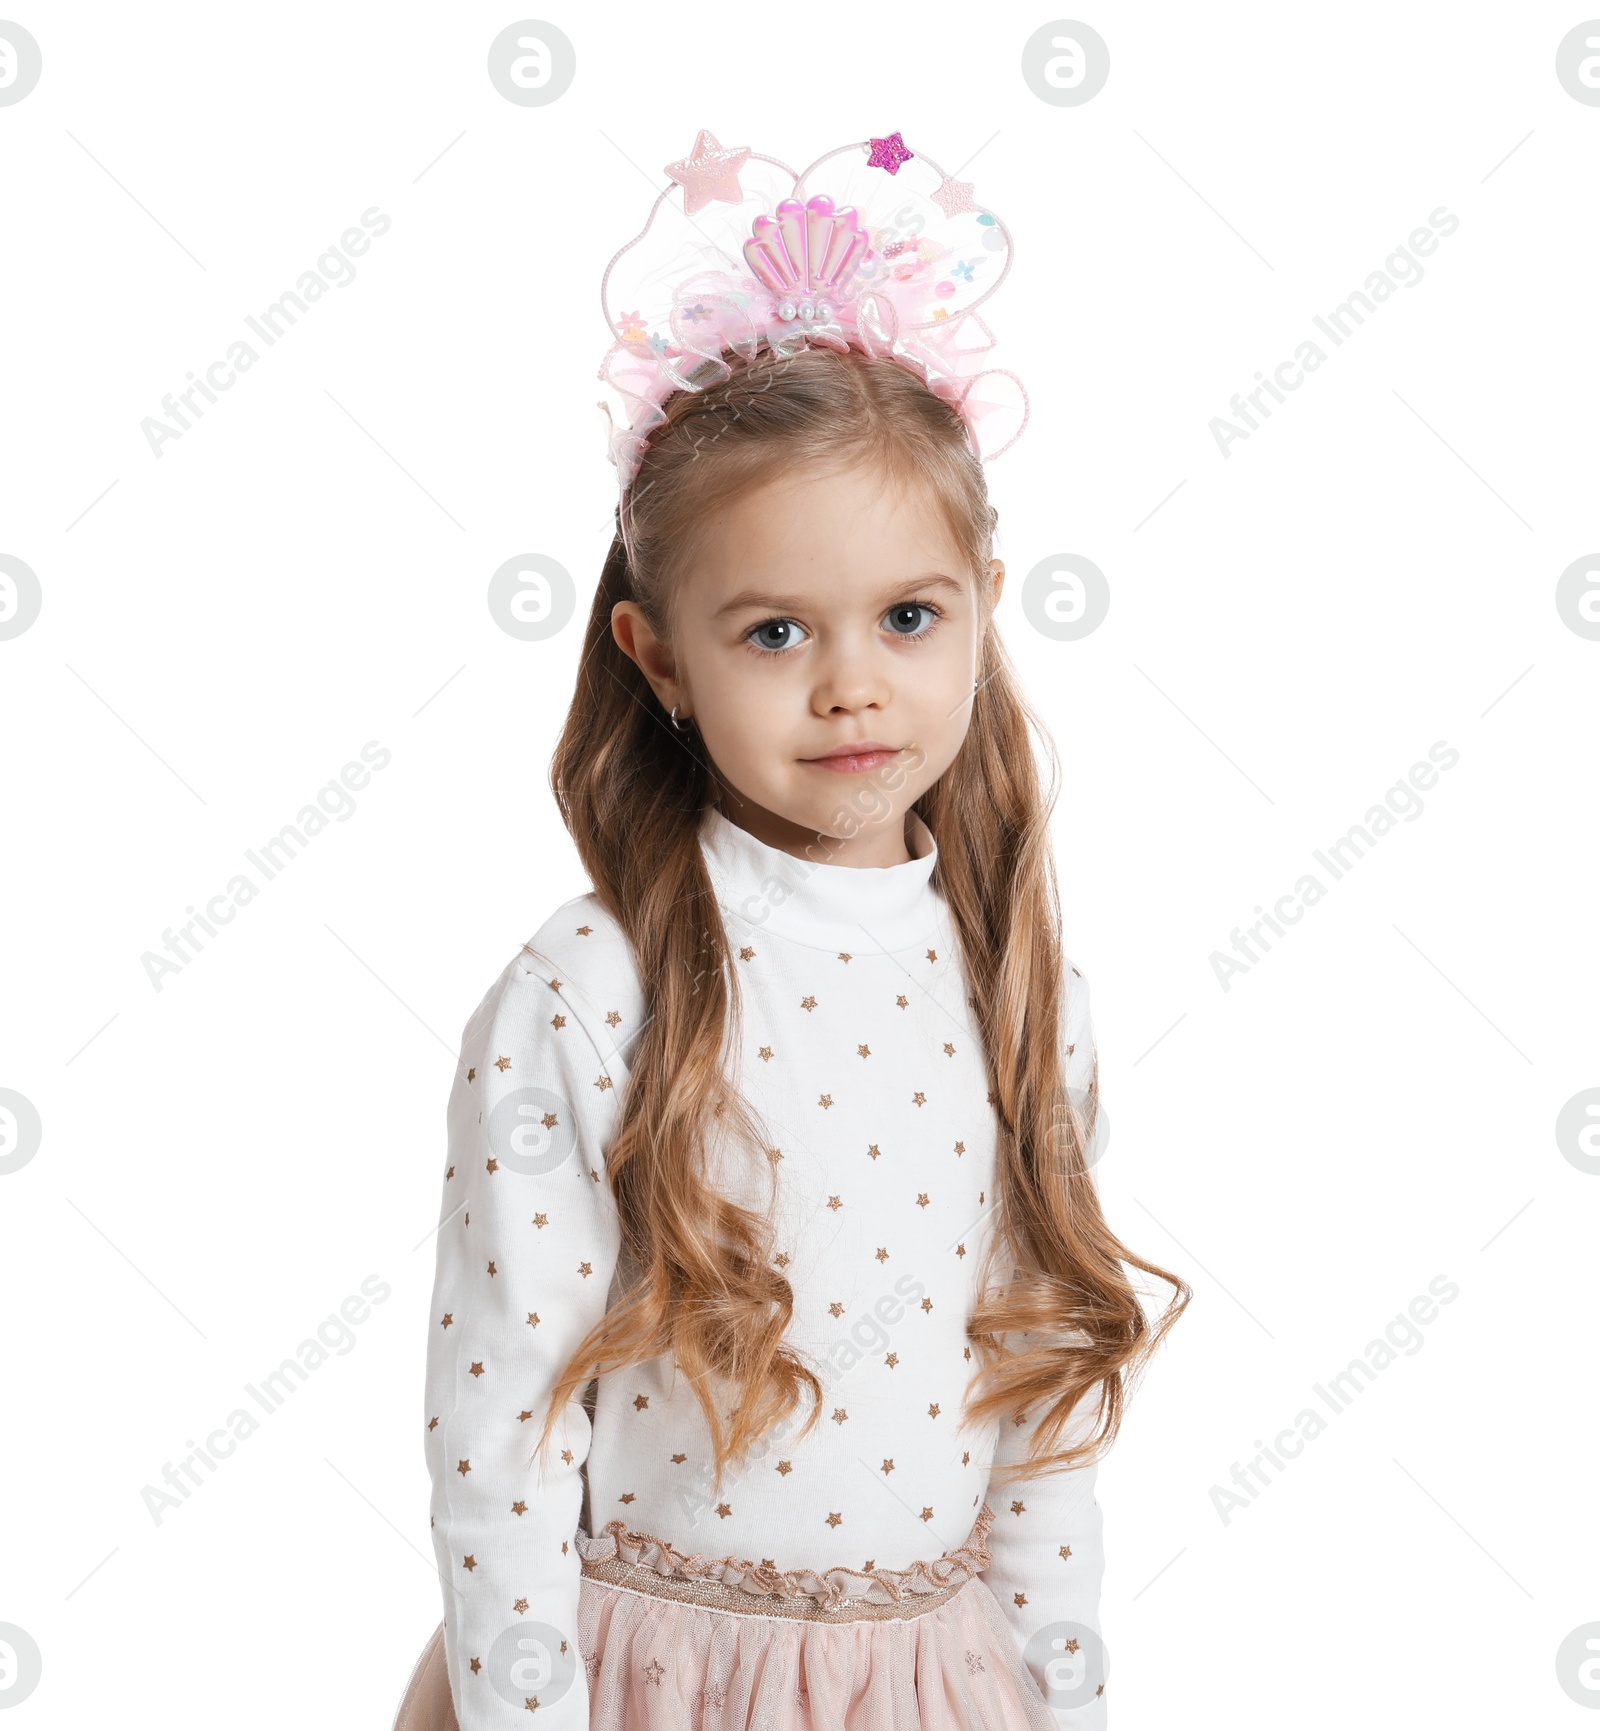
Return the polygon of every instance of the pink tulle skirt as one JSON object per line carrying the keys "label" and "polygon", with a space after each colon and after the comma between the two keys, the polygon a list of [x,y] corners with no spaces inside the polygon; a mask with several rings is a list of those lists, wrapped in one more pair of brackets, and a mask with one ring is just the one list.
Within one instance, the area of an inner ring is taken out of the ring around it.
{"label": "pink tulle skirt", "polygon": [[[985,1538],[994,1517],[985,1504],[966,1543],[930,1562],[865,1574],[849,1568],[777,1572],[738,1559],[689,1557],[650,1535],[631,1532],[618,1520],[594,1537],[580,1533],[579,1647],[588,1681],[591,1731],[1057,1731],[1057,1721],[1023,1663],[1013,1633],[980,1572],[989,1559]],[[445,1668],[442,1623],[415,1667],[394,1731],[458,1731]]]}

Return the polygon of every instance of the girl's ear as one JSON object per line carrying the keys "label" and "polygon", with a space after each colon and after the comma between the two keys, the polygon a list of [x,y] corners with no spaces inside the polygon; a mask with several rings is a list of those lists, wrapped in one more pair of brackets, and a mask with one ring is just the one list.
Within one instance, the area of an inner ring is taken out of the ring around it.
{"label": "girl's ear", "polygon": [[998,603],[1003,586],[1005,571],[1004,562],[997,558],[990,560],[990,575],[992,590],[990,599],[992,605]]}
{"label": "girl's ear", "polygon": [[675,659],[668,644],[656,636],[636,601],[622,600],[614,605],[611,615],[612,634],[619,647],[637,664],[666,710],[686,699],[677,681]]}

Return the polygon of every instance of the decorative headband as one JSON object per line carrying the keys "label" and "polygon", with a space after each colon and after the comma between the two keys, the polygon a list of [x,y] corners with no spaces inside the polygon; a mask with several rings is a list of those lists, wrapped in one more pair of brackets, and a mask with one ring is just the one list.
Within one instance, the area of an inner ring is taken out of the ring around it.
{"label": "decorative headband", "polygon": [[972,199],[973,184],[954,180],[923,153],[907,149],[899,132],[840,146],[798,174],[781,161],[746,148],[725,148],[703,128],[689,157],[664,165],[672,183],[658,195],[640,232],[610,259],[601,282],[602,310],[613,339],[597,375],[627,406],[621,423],[604,400],[608,454],[618,471],[620,516],[627,537],[626,497],[653,429],[666,419],[661,405],[676,390],[702,390],[730,375],[725,352],[751,360],[762,347],[787,356],[814,344],[900,358],[958,412],[976,455],[990,461],[1017,441],[1028,420],[1027,392],[1014,372],[980,365],[995,339],[976,310],[999,288],[1011,266],[1011,236],[1003,221]]}

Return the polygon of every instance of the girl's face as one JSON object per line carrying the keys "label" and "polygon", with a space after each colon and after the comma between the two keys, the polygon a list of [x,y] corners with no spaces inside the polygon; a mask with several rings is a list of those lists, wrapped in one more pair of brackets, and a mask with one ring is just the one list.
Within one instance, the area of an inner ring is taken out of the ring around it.
{"label": "girl's face", "polygon": [[[904,813],[955,759],[969,724],[983,631],[1003,581],[1003,564],[991,560],[989,595],[980,597],[937,508],[922,495],[896,496],[866,468],[786,477],[713,511],[704,525],[699,556],[677,592],[672,643],[656,638],[633,601],[618,602],[611,617],[615,640],[640,666],[665,708],[693,718],[725,788],[720,800],[727,817],[766,843],[824,863],[878,867],[905,861]],[[818,760],[842,747],[884,749],[827,766]]]}

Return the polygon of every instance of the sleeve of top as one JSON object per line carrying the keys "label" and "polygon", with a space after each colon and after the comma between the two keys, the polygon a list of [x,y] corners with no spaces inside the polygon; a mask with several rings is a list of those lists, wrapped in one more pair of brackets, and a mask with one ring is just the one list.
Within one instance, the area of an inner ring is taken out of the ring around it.
{"label": "sleeve of top", "polygon": [[605,1309],[621,1240],[603,1162],[619,1110],[601,1051],[540,958],[525,950],[513,959],[466,1025],[447,1114],[448,1146],[427,1353],[425,1454],[431,1483],[432,1537],[441,1580],[448,1677],[460,1731],[511,1731],[539,1709],[541,1731],[579,1731],[589,1724],[589,1678],[577,1635],[580,1559],[575,1541],[592,1426],[579,1394],[556,1422],[543,1464],[534,1452],[553,1383],[579,1340]]}
{"label": "sleeve of top", "polygon": [[[1002,1419],[999,1428],[989,1504],[995,1516],[989,1539],[992,1561],[982,1576],[995,1594],[1025,1662],[1063,1731],[1106,1731],[1105,1662],[1100,1632],[1099,1601],[1104,1565],[1101,1510],[1095,1496],[1096,1466],[1092,1463],[1067,1473],[1002,1481],[1001,1470],[1012,1471],[1026,1458],[1035,1425]],[[1067,1085],[1079,1105],[1087,1092],[1094,1067],[1094,1041],[1087,980],[1066,962],[1066,1029],[1063,1043]],[[1056,1448],[1088,1439],[1094,1432],[1100,1390],[1094,1386],[1074,1410]]]}

